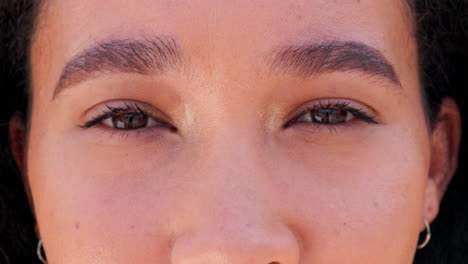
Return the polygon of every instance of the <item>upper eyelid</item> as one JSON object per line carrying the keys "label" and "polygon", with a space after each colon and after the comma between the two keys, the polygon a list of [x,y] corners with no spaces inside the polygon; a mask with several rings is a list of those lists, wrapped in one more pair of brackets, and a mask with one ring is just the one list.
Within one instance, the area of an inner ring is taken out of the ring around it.
{"label": "upper eyelid", "polygon": [[[111,112],[114,113],[125,113],[136,112],[150,115],[152,114],[145,110],[144,110],[136,104],[133,106],[128,105],[126,104],[125,108],[121,107],[113,107],[109,105],[106,105],[107,109]],[[104,111],[105,113],[109,113],[105,110]]]}
{"label": "upper eyelid", "polygon": [[338,98],[338,99],[331,98],[329,99],[319,99],[317,103],[313,103],[316,101],[312,101],[311,103],[307,103],[306,105],[311,106],[318,108],[335,107],[344,109],[348,108],[352,108],[369,110],[373,112],[373,109],[363,103],[350,99],[342,99]]}
{"label": "upper eyelid", "polygon": [[109,110],[109,106],[116,108],[127,108],[127,106],[130,106],[130,110],[138,110],[137,106],[149,115],[154,118],[160,121],[168,123],[173,123],[173,120],[166,114],[160,110],[156,107],[150,104],[136,100],[128,99],[120,99],[118,100],[111,100],[99,103],[92,106],[85,111],[83,115],[82,119],[86,120],[90,120],[91,118],[96,117],[110,111]]}
{"label": "upper eyelid", "polygon": [[341,98],[318,98],[320,99],[310,100],[299,105],[293,112],[288,114],[286,120],[290,120],[312,109],[317,109],[329,107],[336,107],[337,104],[343,104],[346,106],[342,109],[358,109],[364,112],[368,113],[372,116],[378,116],[378,112],[374,109],[366,104],[359,101],[353,99]]}

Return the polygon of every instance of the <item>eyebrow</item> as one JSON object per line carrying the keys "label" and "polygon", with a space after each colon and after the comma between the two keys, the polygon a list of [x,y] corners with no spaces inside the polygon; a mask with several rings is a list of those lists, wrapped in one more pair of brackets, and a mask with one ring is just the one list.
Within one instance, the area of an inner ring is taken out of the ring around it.
{"label": "eyebrow", "polygon": [[94,77],[99,73],[107,73],[118,72],[135,73],[147,75],[157,73],[161,74],[169,70],[173,69],[177,70],[182,63],[180,48],[174,39],[170,37],[152,37],[154,38],[134,39],[115,39],[102,41],[97,43],[74,56],[65,66],[53,93],[52,101],[62,90],[66,88]]}
{"label": "eyebrow", "polygon": [[375,77],[381,78],[397,86],[401,86],[400,82],[395,72],[394,68],[382,54],[376,49],[361,42],[343,41],[325,41],[327,42],[309,43],[298,45],[280,47],[274,50],[271,63],[271,68],[275,71],[279,71],[296,74],[303,77],[309,77],[320,73],[341,71],[342,72],[360,72]]}
{"label": "eyebrow", "polygon": [[[79,53],[66,64],[53,93],[52,100],[64,89],[94,77],[99,73],[127,72],[147,75],[156,73],[161,74],[170,70],[178,70],[183,62],[179,46],[172,37],[159,36],[150,38],[136,39],[112,39],[99,42]],[[382,78],[397,86],[402,86],[392,66],[379,50],[360,42],[346,41],[325,41],[327,42],[309,43],[298,45],[281,46],[274,50],[271,63],[271,69],[296,74],[303,77],[309,77],[323,72],[355,71]]]}

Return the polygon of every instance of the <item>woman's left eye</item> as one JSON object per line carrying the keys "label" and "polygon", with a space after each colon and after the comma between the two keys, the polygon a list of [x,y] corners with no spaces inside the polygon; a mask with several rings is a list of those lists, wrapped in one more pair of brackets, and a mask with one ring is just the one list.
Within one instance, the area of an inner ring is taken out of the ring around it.
{"label": "woman's left eye", "polygon": [[310,122],[322,124],[338,124],[348,122],[356,117],[350,112],[346,110],[338,109],[312,109],[303,114],[295,120],[298,122]]}
{"label": "woman's left eye", "polygon": [[316,105],[308,108],[290,121],[284,127],[288,127],[296,123],[312,123],[316,125],[323,126],[329,126],[345,124],[356,119],[359,119],[366,122],[370,124],[379,124],[371,115],[359,108],[356,108],[349,106],[350,102],[332,102],[330,101],[324,104],[320,102]]}

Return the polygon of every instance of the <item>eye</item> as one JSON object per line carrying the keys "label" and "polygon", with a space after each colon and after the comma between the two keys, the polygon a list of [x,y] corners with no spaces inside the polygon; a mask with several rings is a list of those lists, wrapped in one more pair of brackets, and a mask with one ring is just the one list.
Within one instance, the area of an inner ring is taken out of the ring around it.
{"label": "eye", "polygon": [[99,115],[93,118],[80,127],[85,128],[89,128],[99,124],[107,127],[112,129],[123,130],[135,130],[152,127],[167,127],[171,129],[171,130],[175,129],[174,127],[165,122],[161,121],[153,116],[150,112],[145,110],[136,103],[132,104],[127,104],[126,102],[125,107],[114,107],[110,105],[105,105],[105,110]]}
{"label": "eye", "polygon": [[143,113],[124,113],[116,115],[107,118],[102,121],[102,124],[112,128],[119,129],[128,130],[137,129],[154,126],[158,125],[158,121],[157,121]]}
{"label": "eye", "polygon": [[310,122],[324,124],[337,124],[346,122],[351,120],[356,117],[350,112],[346,110],[338,109],[323,108],[321,109],[312,109],[301,115],[296,121],[299,122]]}
{"label": "eye", "polygon": [[288,127],[296,123],[312,123],[316,125],[321,125],[334,126],[341,125],[352,122],[359,119],[371,124],[378,124],[374,117],[361,108],[353,107],[350,102],[346,101],[334,101],[329,100],[326,102],[321,101],[310,106],[307,106],[305,111],[302,111],[301,113],[286,124],[285,127]]}

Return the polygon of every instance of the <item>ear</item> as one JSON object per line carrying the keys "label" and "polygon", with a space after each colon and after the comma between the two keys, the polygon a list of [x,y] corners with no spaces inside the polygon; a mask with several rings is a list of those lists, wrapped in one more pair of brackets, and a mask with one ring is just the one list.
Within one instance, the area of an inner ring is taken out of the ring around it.
{"label": "ear", "polygon": [[14,159],[18,167],[24,176],[25,169],[24,168],[25,162],[24,160],[25,156],[26,134],[26,127],[25,122],[21,114],[17,112],[11,118],[9,122],[9,131],[10,149]]}
{"label": "ear", "polygon": [[[459,147],[461,138],[461,122],[460,113],[457,105],[452,98],[446,96],[443,100],[432,131],[431,138],[431,149],[430,168],[426,188],[425,203],[425,207],[424,211],[426,220],[432,222],[436,217],[439,211],[439,206],[443,196],[457,168]],[[423,224],[421,229],[425,228]]]}
{"label": "ear", "polygon": [[9,133],[10,149],[14,159],[20,171],[23,176],[23,181],[30,207],[33,209],[33,215],[34,213],[34,207],[32,201],[32,197],[29,184],[28,179],[26,175],[26,160],[25,162],[26,154],[27,134],[26,127],[26,123],[21,114],[17,112],[11,118],[9,122]]}

